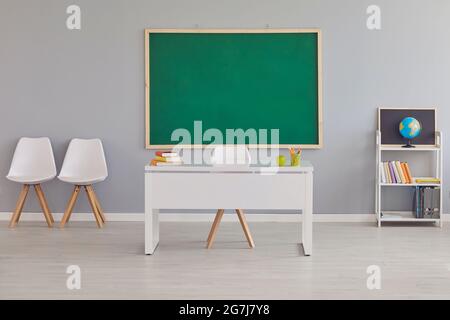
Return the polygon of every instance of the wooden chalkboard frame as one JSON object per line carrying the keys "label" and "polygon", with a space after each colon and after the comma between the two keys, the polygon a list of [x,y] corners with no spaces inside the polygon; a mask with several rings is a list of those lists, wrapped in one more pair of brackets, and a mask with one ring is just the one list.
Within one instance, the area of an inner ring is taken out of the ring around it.
{"label": "wooden chalkboard frame", "polygon": [[[413,141],[413,145],[422,146],[437,146],[437,134],[436,134],[438,130],[437,125],[437,108],[434,107],[424,108],[417,107],[413,108],[387,107],[379,107],[377,112],[378,114],[377,120],[378,124],[378,129],[381,134],[381,139],[380,144],[391,147],[400,147],[404,145],[408,141],[399,142],[402,140],[398,131],[395,131],[396,136],[398,133],[398,138],[393,138],[388,136],[393,134],[392,130],[381,130],[387,125],[383,123],[382,111],[386,113],[391,116],[398,116],[398,113],[405,113],[405,117],[409,112],[416,113],[423,113],[422,117],[423,116],[430,118],[430,115],[435,119],[428,119],[427,123],[432,123],[433,127],[431,128],[423,128],[423,133],[427,136],[422,139],[418,141],[417,140]],[[399,143],[393,143],[393,141],[397,142],[397,139]],[[386,142],[387,139],[390,142]],[[419,121],[422,120],[418,118]],[[385,132],[383,136],[383,131]]]}
{"label": "wooden chalkboard frame", "polygon": [[[150,64],[150,47],[149,42],[150,38],[150,34],[155,33],[317,33],[317,62],[318,82],[317,86],[318,90],[318,144],[281,144],[277,145],[273,144],[247,144],[246,146],[250,148],[291,148],[314,149],[321,149],[323,146],[323,123],[322,92],[323,88],[322,79],[322,38],[320,29],[298,29],[294,28],[284,29],[157,29],[151,28],[145,30],[145,99],[145,145],[146,149],[172,149],[175,145],[152,145],[150,141]],[[193,145],[183,145],[183,148],[203,148],[208,145],[191,144]]]}

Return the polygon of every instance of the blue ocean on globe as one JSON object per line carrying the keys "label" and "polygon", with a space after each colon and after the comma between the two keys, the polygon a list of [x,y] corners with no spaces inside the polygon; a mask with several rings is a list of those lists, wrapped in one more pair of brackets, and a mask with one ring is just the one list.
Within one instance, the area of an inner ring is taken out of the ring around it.
{"label": "blue ocean on globe", "polygon": [[400,122],[399,127],[400,134],[405,138],[408,139],[413,139],[418,136],[421,132],[421,126],[420,122],[416,119],[412,117],[406,117]]}

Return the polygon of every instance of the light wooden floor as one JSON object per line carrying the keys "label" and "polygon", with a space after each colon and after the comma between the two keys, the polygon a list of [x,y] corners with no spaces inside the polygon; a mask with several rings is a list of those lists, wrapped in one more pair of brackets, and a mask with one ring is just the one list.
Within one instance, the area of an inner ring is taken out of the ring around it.
{"label": "light wooden floor", "polygon": [[[310,257],[301,256],[301,248],[297,245],[299,225],[284,223],[250,223],[256,245],[256,249],[250,250],[238,223],[222,223],[213,250],[204,249],[209,223],[162,223],[160,246],[154,256],[143,256],[143,223],[129,223],[109,222],[103,230],[97,230],[95,223],[73,222],[64,230],[47,228],[44,222],[21,222],[16,230],[7,229],[7,222],[0,222],[0,299],[40,298],[77,299],[81,298],[166,299],[341,299],[450,298],[450,228],[412,226],[375,228],[374,224],[316,223],[314,227],[314,255]],[[80,265],[82,272],[82,290],[69,291],[66,287],[66,267],[73,264]],[[366,268],[370,265],[379,265],[382,273],[382,290],[369,291],[366,286]]]}

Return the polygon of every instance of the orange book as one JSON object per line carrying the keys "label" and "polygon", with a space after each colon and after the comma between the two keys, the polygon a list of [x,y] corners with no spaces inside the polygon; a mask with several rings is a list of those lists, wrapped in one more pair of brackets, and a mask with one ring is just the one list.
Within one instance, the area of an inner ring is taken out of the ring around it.
{"label": "orange book", "polygon": [[405,167],[408,175],[411,182],[412,183],[414,182],[413,179],[410,169],[409,165],[407,164],[409,163],[405,163]]}
{"label": "orange book", "polygon": [[402,174],[404,178],[404,183],[407,183],[405,184],[409,183],[409,180],[403,165],[403,162],[401,162],[399,163],[400,167],[400,168],[402,172]]}
{"label": "orange book", "polygon": [[412,180],[410,178],[406,168],[406,163],[402,162],[401,164],[401,168],[405,177],[406,181],[407,184],[412,183]]}

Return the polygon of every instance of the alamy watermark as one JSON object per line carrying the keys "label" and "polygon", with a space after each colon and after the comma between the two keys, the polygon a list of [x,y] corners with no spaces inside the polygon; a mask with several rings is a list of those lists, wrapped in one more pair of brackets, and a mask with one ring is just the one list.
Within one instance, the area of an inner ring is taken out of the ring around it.
{"label": "alamy watermark", "polygon": [[379,6],[377,5],[371,5],[367,7],[366,13],[369,15],[366,22],[366,25],[369,30],[381,30],[381,10]]}
{"label": "alamy watermark", "polygon": [[[210,128],[203,130],[203,121],[194,121],[193,126],[193,131],[183,128],[179,128],[174,130],[171,135],[171,141],[175,143],[174,151],[182,155],[183,164],[202,164],[211,165],[220,163],[227,164],[244,164],[246,161],[247,145],[262,146],[266,146],[263,148],[256,148],[251,157],[251,162],[264,166],[274,166],[279,153],[279,129],[258,129],[250,128],[245,130],[241,128],[231,129],[225,129],[225,134],[220,130],[216,128]],[[226,146],[223,148],[216,148],[219,146]],[[191,149],[190,145],[196,147]],[[216,150],[225,150],[219,152]]]}
{"label": "alamy watermark", "polygon": [[377,265],[371,265],[367,267],[366,272],[369,275],[366,281],[366,283],[367,289],[372,290],[380,290],[381,288],[381,268]]}
{"label": "alamy watermark", "polygon": [[66,12],[69,15],[66,20],[66,25],[67,29],[72,30],[81,30],[81,8],[77,5],[71,5],[67,7]]}
{"label": "alamy watermark", "polygon": [[81,288],[81,268],[77,265],[69,265],[66,270],[66,274],[70,274],[66,281],[66,285],[67,289],[72,290],[80,290]]}

